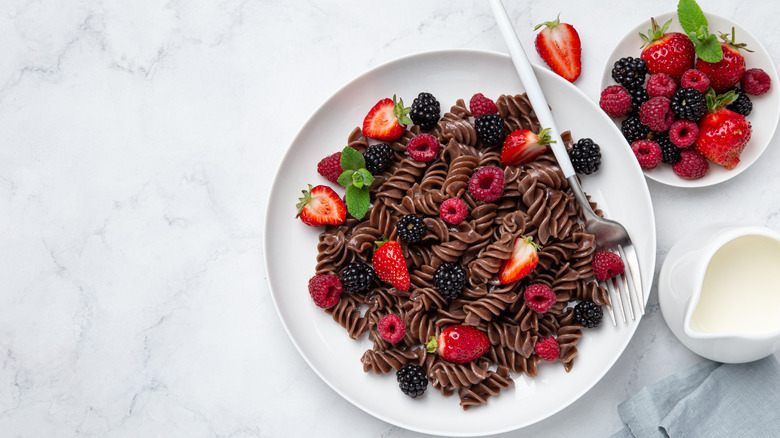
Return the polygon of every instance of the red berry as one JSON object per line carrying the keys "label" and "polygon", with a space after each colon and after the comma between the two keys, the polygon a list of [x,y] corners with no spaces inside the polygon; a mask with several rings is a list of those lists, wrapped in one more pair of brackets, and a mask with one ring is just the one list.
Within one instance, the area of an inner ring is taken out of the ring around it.
{"label": "red berry", "polygon": [[469,109],[475,119],[476,118],[486,114],[498,114],[498,109],[494,101],[486,97],[481,93],[477,93],[470,99],[469,104]]}
{"label": "red berry", "polygon": [[506,184],[504,173],[500,168],[493,166],[486,166],[476,171],[470,178],[468,186],[468,191],[474,199],[488,202],[492,202],[500,198],[503,193]]}
{"label": "red berry", "polygon": [[760,95],[765,93],[771,88],[771,78],[763,69],[753,68],[745,71],[740,83],[742,89],[747,93],[751,95]]}
{"label": "red berry", "polygon": [[396,288],[403,291],[408,291],[410,287],[410,280],[408,268],[400,244],[396,241],[382,242],[372,256],[372,265],[378,278],[383,281],[391,284]]}
{"label": "red berry", "polygon": [[746,65],[745,60],[739,51],[746,48],[744,43],[736,43],[734,37],[734,29],[732,26],[732,33],[730,38],[725,34],[720,34],[724,41],[720,45],[723,52],[723,56],[721,60],[714,63],[709,63],[699,58],[696,64],[696,68],[706,74],[710,81],[710,86],[719,94],[726,92],[728,89],[737,84],[745,73]]}
{"label": "red berry", "polygon": [[671,102],[669,98],[660,96],[649,99],[640,108],[640,121],[651,130],[660,132],[668,130],[674,121],[674,113],[671,108]]}
{"label": "red berry", "polygon": [[662,151],[660,147],[657,143],[650,140],[639,140],[631,144],[631,148],[639,162],[641,168],[645,170],[649,170],[658,166],[662,160]]}
{"label": "red berry", "polygon": [[309,189],[302,191],[303,197],[299,198],[299,202],[296,206],[298,210],[297,216],[306,224],[310,226],[319,226],[327,224],[334,225],[339,225],[345,222],[347,209],[346,205],[336,192],[328,186],[320,185],[313,187],[309,184]]}
{"label": "red berry", "polygon": [[742,115],[724,108],[722,108],[714,112],[707,113],[699,123],[699,134],[694,145],[695,149],[710,160],[729,169],[735,168],[740,161],[740,156],[751,137],[752,131],[751,123]]}
{"label": "red berry", "polygon": [[624,265],[622,260],[618,254],[610,251],[599,251],[593,256],[592,267],[595,278],[599,281],[603,281],[614,277],[624,272]]}
{"label": "red berry", "polygon": [[572,25],[560,22],[559,17],[554,20],[537,25],[534,31],[545,25],[543,30],[536,36],[535,47],[540,56],[550,67],[556,73],[570,82],[574,82],[580,75],[582,70],[581,59],[581,41],[577,31]]}
{"label": "red berry", "polygon": [[340,164],[341,152],[337,152],[324,158],[319,162],[317,167],[318,173],[324,177],[329,181],[333,183],[337,183],[338,179],[342,172],[342,169]]}
{"label": "red berry", "polygon": [[665,33],[672,20],[671,19],[662,26],[658,26],[654,19],[651,19],[651,28],[648,35],[640,34],[645,44],[640,56],[646,63],[648,74],[665,73],[676,81],[680,80],[683,73],[694,66],[696,56],[694,44],[686,34],[678,32]]}
{"label": "red berry", "polygon": [[689,69],[682,75],[681,80],[681,88],[693,88],[702,93],[705,95],[710,85],[710,79],[704,73],[699,70],[695,69]]}
{"label": "red berry", "polygon": [[527,306],[532,310],[539,313],[547,312],[556,302],[556,297],[552,289],[548,286],[542,283],[537,283],[527,287],[524,292],[524,299]]}
{"label": "red berry", "polygon": [[462,200],[458,198],[450,198],[443,202],[440,209],[440,217],[447,222],[455,225],[463,221],[468,214],[468,209],[466,203]]}
{"label": "red berry", "polygon": [[547,361],[553,361],[559,358],[560,352],[560,348],[557,341],[554,337],[550,337],[537,341],[534,347],[534,351],[538,356]]}
{"label": "red berry", "polygon": [[378,332],[383,339],[391,343],[397,343],[403,338],[406,332],[406,326],[403,320],[397,314],[388,314],[381,319],[377,327]]}
{"label": "red berry", "polygon": [[308,285],[309,292],[316,305],[322,308],[329,308],[335,306],[338,302],[343,289],[341,281],[339,277],[334,275],[316,275],[310,279]]}
{"label": "red berry", "polygon": [[618,118],[623,117],[628,113],[631,108],[632,99],[630,94],[622,85],[612,85],[603,90],[600,96],[599,105],[603,111],[613,118]]}
{"label": "red berry", "polygon": [[649,98],[652,98],[660,96],[671,99],[677,87],[677,85],[671,77],[663,73],[658,73],[650,76],[647,81],[646,88]]}
{"label": "red berry", "polygon": [[681,150],[680,160],[672,166],[674,173],[685,179],[697,179],[705,176],[709,169],[709,164],[705,157],[696,151],[691,149]]}
{"label": "red berry", "polygon": [[438,153],[440,144],[437,138],[429,134],[418,134],[407,142],[406,148],[412,159],[422,162],[428,162],[434,159]]}
{"label": "red berry", "polygon": [[471,326],[465,325],[454,325],[445,329],[438,337],[432,336],[426,346],[428,352],[436,352],[442,360],[460,364],[466,363],[478,358],[487,351],[490,346],[490,342],[487,334]]}
{"label": "red berry", "polygon": [[673,144],[680,148],[685,148],[694,144],[698,135],[699,131],[698,125],[692,121],[682,119],[674,122],[670,128],[669,133],[669,137]]}
{"label": "red berry", "polygon": [[403,107],[403,100],[397,101],[394,95],[392,100],[388,98],[383,99],[373,106],[364,119],[362,127],[362,131],[365,136],[382,141],[394,141],[401,137],[406,130],[406,126],[412,124],[412,122],[408,115],[411,109]]}

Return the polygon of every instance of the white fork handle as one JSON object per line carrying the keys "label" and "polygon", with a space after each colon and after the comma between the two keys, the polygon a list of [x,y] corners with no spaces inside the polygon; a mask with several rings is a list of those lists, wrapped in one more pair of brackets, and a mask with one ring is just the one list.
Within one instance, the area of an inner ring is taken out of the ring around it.
{"label": "white fork handle", "polygon": [[524,86],[527,96],[542,127],[550,129],[549,134],[555,142],[550,145],[562,171],[566,178],[574,176],[575,172],[558,130],[546,99],[535,75],[531,64],[515,32],[501,0],[490,0],[491,5],[498,25],[509,51],[511,59]]}

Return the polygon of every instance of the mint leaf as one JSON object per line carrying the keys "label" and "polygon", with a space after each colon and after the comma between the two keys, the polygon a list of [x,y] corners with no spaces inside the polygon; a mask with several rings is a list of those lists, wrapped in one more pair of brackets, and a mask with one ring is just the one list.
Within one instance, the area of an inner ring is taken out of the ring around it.
{"label": "mint leaf", "polygon": [[357,188],[362,189],[364,184],[363,177],[363,175],[359,172],[354,172],[352,176],[352,185]]}
{"label": "mint leaf", "polygon": [[358,189],[355,185],[351,185],[346,188],[346,202],[349,213],[356,219],[362,219],[370,208],[370,194],[367,186]]}
{"label": "mint leaf", "polygon": [[704,61],[710,63],[717,63],[723,59],[723,51],[719,41],[715,35],[709,34],[704,38],[695,43],[695,50],[698,57]]}
{"label": "mint leaf", "polygon": [[703,25],[706,29],[708,22],[703,12],[695,0],[679,0],[677,11],[678,13],[678,19],[686,34],[690,34],[699,30]]}
{"label": "mint leaf", "polygon": [[343,171],[351,170],[356,171],[361,168],[365,167],[365,161],[362,154],[353,148],[347,145],[342,151],[340,162],[341,167]]}
{"label": "mint leaf", "polygon": [[365,185],[369,186],[373,183],[375,179],[371,173],[366,169],[362,168],[358,170],[358,173],[362,174],[364,183]]}
{"label": "mint leaf", "polygon": [[344,187],[348,187],[352,182],[352,175],[356,172],[353,170],[345,170],[339,177],[337,181],[340,185]]}

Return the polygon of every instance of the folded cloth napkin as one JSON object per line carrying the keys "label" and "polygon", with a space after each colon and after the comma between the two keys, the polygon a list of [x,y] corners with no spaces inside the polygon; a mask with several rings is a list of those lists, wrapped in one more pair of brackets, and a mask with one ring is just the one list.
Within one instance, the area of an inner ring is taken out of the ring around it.
{"label": "folded cloth napkin", "polygon": [[773,354],[763,359],[745,364],[724,364],[708,361],[702,362],[681,373],[668,377],[653,385],[646,387],[618,406],[618,412],[627,426],[611,438],[680,437],[780,437],[780,365]]}

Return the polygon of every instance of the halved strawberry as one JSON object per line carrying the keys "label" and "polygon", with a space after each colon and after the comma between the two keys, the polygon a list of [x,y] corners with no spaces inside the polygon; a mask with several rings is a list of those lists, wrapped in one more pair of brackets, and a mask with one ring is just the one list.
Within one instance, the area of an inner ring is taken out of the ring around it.
{"label": "halved strawberry", "polygon": [[554,142],[548,134],[550,128],[544,128],[537,134],[527,129],[516,130],[509,134],[505,140],[502,150],[501,157],[504,166],[518,166],[534,160],[538,156],[546,151],[547,145]]}
{"label": "halved strawberry", "polygon": [[535,46],[538,53],[554,72],[570,82],[574,82],[581,75],[581,42],[578,34],[574,27],[566,23],[560,23],[560,13],[555,20],[546,22],[535,26],[534,30],[546,26],[537,36],[535,40]]}
{"label": "halved strawberry", "polygon": [[401,137],[406,130],[406,126],[413,123],[408,115],[412,108],[404,108],[402,99],[397,101],[395,94],[392,100],[388,98],[383,99],[373,106],[364,119],[362,130],[363,134],[368,137],[383,141],[394,141]]}
{"label": "halved strawberry", "polygon": [[504,261],[499,273],[499,279],[502,284],[507,284],[518,280],[528,275],[537,266],[539,259],[537,252],[540,248],[533,241],[533,237],[520,237],[515,240],[511,257]]}
{"label": "halved strawberry", "polygon": [[309,184],[309,190],[302,190],[303,197],[299,198],[300,202],[297,205],[298,213],[295,217],[300,217],[305,224],[312,226],[320,226],[325,224],[338,225],[344,223],[346,216],[346,206],[344,202],[333,189],[327,186],[321,185],[312,188]]}
{"label": "halved strawberry", "polygon": [[471,326],[463,325],[454,325],[443,330],[439,336],[431,336],[426,346],[428,352],[436,352],[441,359],[458,364],[466,363],[476,359],[486,352],[490,346],[490,342],[487,334]]}
{"label": "halved strawberry", "polygon": [[374,253],[372,259],[372,266],[378,278],[383,281],[391,284],[397,289],[404,291],[408,291],[410,287],[410,279],[407,265],[399,243],[396,241],[376,242],[380,246]]}

